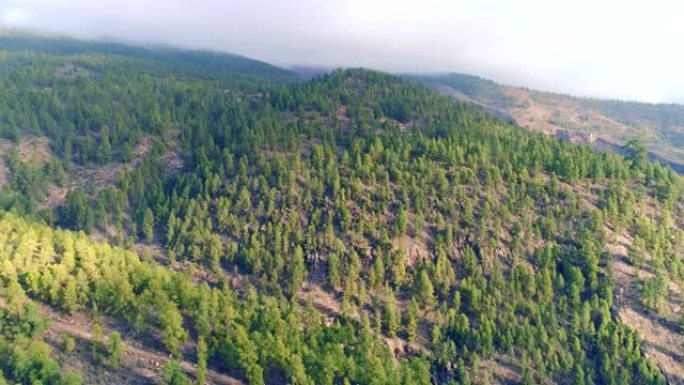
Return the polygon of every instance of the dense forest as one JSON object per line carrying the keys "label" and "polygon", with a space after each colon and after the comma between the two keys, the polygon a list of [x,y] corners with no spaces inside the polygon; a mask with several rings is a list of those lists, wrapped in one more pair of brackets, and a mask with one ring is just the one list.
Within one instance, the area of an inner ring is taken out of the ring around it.
{"label": "dense forest", "polygon": [[[221,374],[248,384],[487,384],[491,383],[646,384],[682,383],[681,366],[664,368],[646,353],[641,333],[622,321],[619,310],[636,289],[638,307],[681,337],[684,323],[671,308],[684,300],[678,290],[684,282],[681,178],[666,166],[648,161],[645,147],[634,140],[620,156],[526,131],[466,103],[458,102],[405,79],[363,69],[339,70],[306,82],[294,81],[291,73],[246,59],[212,54],[101,47],[69,41],[53,45],[6,37],[0,59],[0,131],[5,180],[0,196],[0,383],[43,384],[107,383],[95,373],[128,371],[126,345],[138,341],[154,345],[171,357],[154,378],[163,384],[212,383],[207,374]],[[86,347],[65,333],[58,347],[51,345],[48,313],[88,317],[93,335]],[[616,262],[637,271],[633,282],[621,282]],[[46,144],[38,158],[35,146],[23,151],[30,141]],[[195,366],[191,374],[182,364],[189,361]]]}

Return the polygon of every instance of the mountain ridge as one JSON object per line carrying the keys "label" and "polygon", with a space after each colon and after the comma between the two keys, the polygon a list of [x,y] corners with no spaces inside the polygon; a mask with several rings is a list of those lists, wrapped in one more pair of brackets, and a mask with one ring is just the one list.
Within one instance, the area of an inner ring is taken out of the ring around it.
{"label": "mountain ridge", "polygon": [[290,82],[296,80],[296,75],[292,72],[265,62],[245,57],[241,55],[211,50],[182,49],[164,45],[146,45],[123,42],[100,40],[90,40],[86,41],[67,37],[56,38],[22,33],[10,33],[6,35],[0,35],[0,50],[7,52],[33,51],[66,56],[82,53],[94,53],[114,55],[139,59],[153,60],[178,65],[190,66],[194,69],[193,74],[202,74],[207,75],[218,74],[222,72],[249,77],[254,79],[259,78],[274,81]]}

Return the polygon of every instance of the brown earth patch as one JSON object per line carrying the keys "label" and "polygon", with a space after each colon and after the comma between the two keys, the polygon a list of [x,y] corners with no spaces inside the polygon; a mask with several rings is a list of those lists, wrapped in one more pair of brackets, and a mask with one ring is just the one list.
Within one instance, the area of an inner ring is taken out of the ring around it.
{"label": "brown earth patch", "polygon": [[0,158],[0,189],[2,189],[8,181],[9,179],[9,170],[4,160]]}
{"label": "brown earth patch", "polygon": [[432,243],[431,236],[424,230],[415,237],[409,236],[404,236],[402,239],[402,243],[406,251],[406,263],[407,267],[412,267],[418,265],[423,261],[429,260],[431,257],[431,253],[428,245]]}
{"label": "brown earth patch", "polygon": [[300,297],[301,300],[306,301],[310,300],[315,308],[323,314],[329,322],[341,315],[341,304],[339,300],[335,298],[334,294],[326,290],[318,283],[310,281],[307,281],[304,286],[301,292]]}
{"label": "brown earth patch", "polygon": [[6,139],[0,139],[0,156],[5,156],[9,154],[12,149],[15,149],[20,160],[23,162],[33,163],[39,166],[42,166],[48,163],[52,160],[52,154],[49,145],[49,139],[45,137],[26,136],[20,139],[16,144]]}
{"label": "brown earth patch", "polygon": [[71,64],[61,65],[56,67],[53,73],[55,77],[60,78],[76,77],[81,76],[86,76],[91,74],[90,71],[82,67]]}
{"label": "brown earth patch", "polygon": [[492,380],[498,384],[517,384],[521,383],[522,379],[521,369],[518,364],[514,362],[510,357],[501,355],[495,355],[492,359],[482,360],[480,364],[481,368],[489,371],[492,375]]}

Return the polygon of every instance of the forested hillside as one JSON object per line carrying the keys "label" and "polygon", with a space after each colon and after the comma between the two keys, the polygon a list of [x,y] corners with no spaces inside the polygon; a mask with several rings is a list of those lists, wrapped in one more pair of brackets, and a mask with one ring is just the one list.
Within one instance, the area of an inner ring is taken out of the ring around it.
{"label": "forested hillside", "polygon": [[656,104],[639,102],[575,97],[563,94],[537,91],[530,89],[502,85],[476,76],[455,73],[443,75],[408,76],[456,99],[470,101],[491,113],[497,114],[516,123],[521,126],[562,138],[599,147],[616,149],[633,139],[638,138],[642,141],[653,159],[669,164],[679,172],[684,174],[684,106],[679,104]]}
{"label": "forested hillside", "polygon": [[621,156],[528,132],[478,108],[395,77],[367,70],[342,70],[298,84],[289,77],[236,74],[233,66],[216,63],[206,75],[196,65],[154,51],[133,56],[74,45],[57,51],[36,45],[31,52],[7,49],[0,54],[1,211],[0,216],[0,372],[6,383],[76,384],[80,383],[373,384],[488,384],[492,383],[655,384],[684,383],[682,293],[684,280],[681,178],[668,167],[648,161],[645,149],[634,141]]}

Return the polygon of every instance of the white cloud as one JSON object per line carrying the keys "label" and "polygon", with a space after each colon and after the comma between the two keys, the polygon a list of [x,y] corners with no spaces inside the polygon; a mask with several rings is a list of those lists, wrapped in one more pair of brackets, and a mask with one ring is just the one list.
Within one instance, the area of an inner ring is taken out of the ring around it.
{"label": "white cloud", "polygon": [[577,0],[573,1],[535,0],[371,0],[253,0],[249,1],[223,0],[2,0],[0,7],[0,25],[37,28],[88,37],[115,37],[141,42],[159,42],[183,46],[225,50],[280,64],[317,64],[331,66],[365,66],[393,71],[459,71],[479,74],[503,82],[577,94],[654,101],[680,101],[684,92],[684,53],[678,47],[684,36],[684,24],[679,20],[684,11],[678,2],[666,0],[637,1],[627,0]]}
{"label": "white cloud", "polygon": [[10,8],[3,10],[0,14],[0,25],[4,25],[10,27],[16,28],[19,27],[23,27],[30,21],[30,17],[28,13],[19,8]]}

